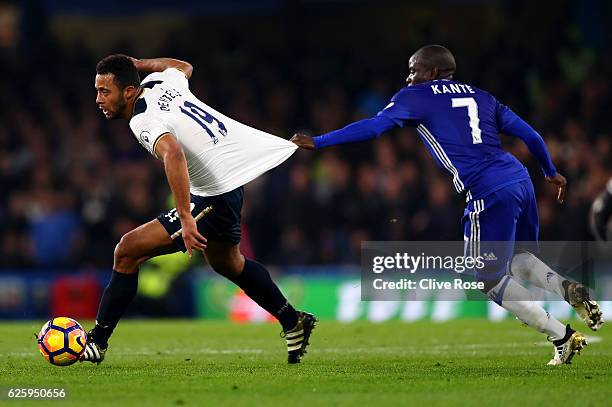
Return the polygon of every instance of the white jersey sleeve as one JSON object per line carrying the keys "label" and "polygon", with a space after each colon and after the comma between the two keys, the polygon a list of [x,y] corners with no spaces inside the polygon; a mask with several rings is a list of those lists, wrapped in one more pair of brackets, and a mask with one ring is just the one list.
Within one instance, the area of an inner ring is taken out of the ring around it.
{"label": "white jersey sleeve", "polygon": [[161,137],[163,135],[167,133],[174,134],[174,131],[170,125],[162,120],[145,113],[134,117],[130,122],[130,127],[141,145],[151,154],[156,157],[155,150],[156,143]]}

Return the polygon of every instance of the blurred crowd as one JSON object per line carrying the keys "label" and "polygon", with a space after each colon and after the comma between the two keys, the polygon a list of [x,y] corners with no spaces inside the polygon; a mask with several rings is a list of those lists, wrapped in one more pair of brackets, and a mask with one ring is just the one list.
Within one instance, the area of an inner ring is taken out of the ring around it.
{"label": "blurred crowd", "polygon": [[[558,170],[569,179],[566,204],[556,205],[554,188],[544,183],[542,172],[522,142],[502,135],[503,144],[529,168],[538,196],[542,240],[591,240],[586,217],[591,203],[612,173],[610,131],[612,54],[606,44],[590,43],[582,26],[567,15],[551,13],[532,34],[509,28],[529,25],[533,15],[515,13],[512,22],[484,25],[470,39],[453,36],[452,14],[439,20],[426,13],[419,17],[415,36],[370,44],[357,40],[368,33],[354,26],[357,46],[334,45],[332,39],[325,45],[292,32],[265,48],[233,35],[227,27],[207,49],[178,39],[185,33],[171,33],[156,55],[138,55],[138,45],[127,41],[110,50],[140,57],[167,56],[189,60],[195,67],[191,90],[207,104],[244,123],[288,139],[297,130],[315,135],[339,128],[355,120],[375,115],[404,83],[409,55],[420,46],[432,41],[448,45],[458,58],[457,79],[489,91],[531,123],[544,137]],[[124,233],[153,218],[171,205],[161,163],[145,153],[124,121],[106,122],[96,106],[93,84],[96,61],[102,58],[83,43],[68,47],[48,38],[31,49],[0,49],[0,90],[0,258],[0,267],[112,267],[113,247]],[[466,198],[454,194],[450,178],[437,167],[413,129],[407,128],[386,133],[374,141],[337,147],[318,152],[298,151],[290,160],[247,186],[243,220],[245,251],[264,263],[281,265],[358,263],[361,240],[462,240],[460,222]],[[194,20],[187,26],[192,38],[206,38],[206,25]],[[385,28],[381,25],[366,28],[372,33]],[[492,18],[485,14],[475,20]]]}

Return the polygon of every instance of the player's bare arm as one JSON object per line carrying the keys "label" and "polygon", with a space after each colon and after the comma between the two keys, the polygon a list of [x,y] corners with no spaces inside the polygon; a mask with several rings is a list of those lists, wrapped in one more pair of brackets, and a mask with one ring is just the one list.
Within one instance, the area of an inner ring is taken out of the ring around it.
{"label": "player's bare arm", "polygon": [[189,255],[191,258],[193,249],[203,251],[206,247],[206,239],[198,232],[196,222],[190,211],[190,198],[189,179],[186,159],[183,150],[179,144],[171,134],[167,133],[157,141],[155,148],[155,153],[158,158],[163,161],[166,175],[176,203],[176,207],[182,228],[182,236]]}
{"label": "player's bare arm", "polygon": [[170,68],[175,68],[182,71],[188,79],[191,77],[193,70],[193,66],[189,63],[181,60],[170,58],[139,59],[130,56],[130,58],[139,72],[161,72]]}

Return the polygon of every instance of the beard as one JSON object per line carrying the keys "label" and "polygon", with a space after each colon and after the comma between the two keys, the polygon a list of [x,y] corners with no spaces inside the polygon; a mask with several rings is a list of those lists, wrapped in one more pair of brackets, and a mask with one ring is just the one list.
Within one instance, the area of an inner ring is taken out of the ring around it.
{"label": "beard", "polygon": [[124,111],[127,104],[127,100],[124,98],[122,98],[117,101],[117,105],[113,106],[113,110],[108,110],[108,115],[105,115],[107,120],[113,120],[122,118],[122,112]]}

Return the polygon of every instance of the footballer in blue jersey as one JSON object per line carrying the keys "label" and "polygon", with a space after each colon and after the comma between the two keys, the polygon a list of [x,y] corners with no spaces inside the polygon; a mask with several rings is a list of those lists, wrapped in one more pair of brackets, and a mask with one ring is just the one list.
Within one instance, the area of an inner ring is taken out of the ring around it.
{"label": "footballer in blue jersey", "polygon": [[[467,203],[461,222],[466,243],[466,254],[479,257],[487,242],[496,242],[494,260],[487,263],[485,270],[477,274],[478,280],[483,282],[488,297],[512,313],[528,325],[548,335],[555,348],[550,365],[569,363],[573,357],[586,343],[585,336],[562,324],[531,299],[529,291],[519,283],[524,280],[557,294],[570,303],[591,329],[598,330],[603,322],[599,307],[582,284],[564,278],[552,270],[527,249],[537,245],[539,224],[535,195],[528,171],[513,155],[503,150],[499,137],[500,133],[519,137],[538,160],[546,180],[557,187],[557,202],[563,203],[566,187],[566,179],[556,171],[543,140],[537,132],[509,108],[485,91],[453,79],[456,67],[455,58],[449,50],[440,45],[428,45],[415,52],[409,60],[409,75],[406,80],[407,86],[399,90],[385,107],[374,117],[353,123],[341,129],[314,138],[298,132],[291,140],[302,148],[316,150],[334,145],[372,139],[391,129],[405,126],[414,127],[438,165],[449,174],[455,191],[465,195]],[[515,247],[515,242],[534,242],[526,247]]]}

